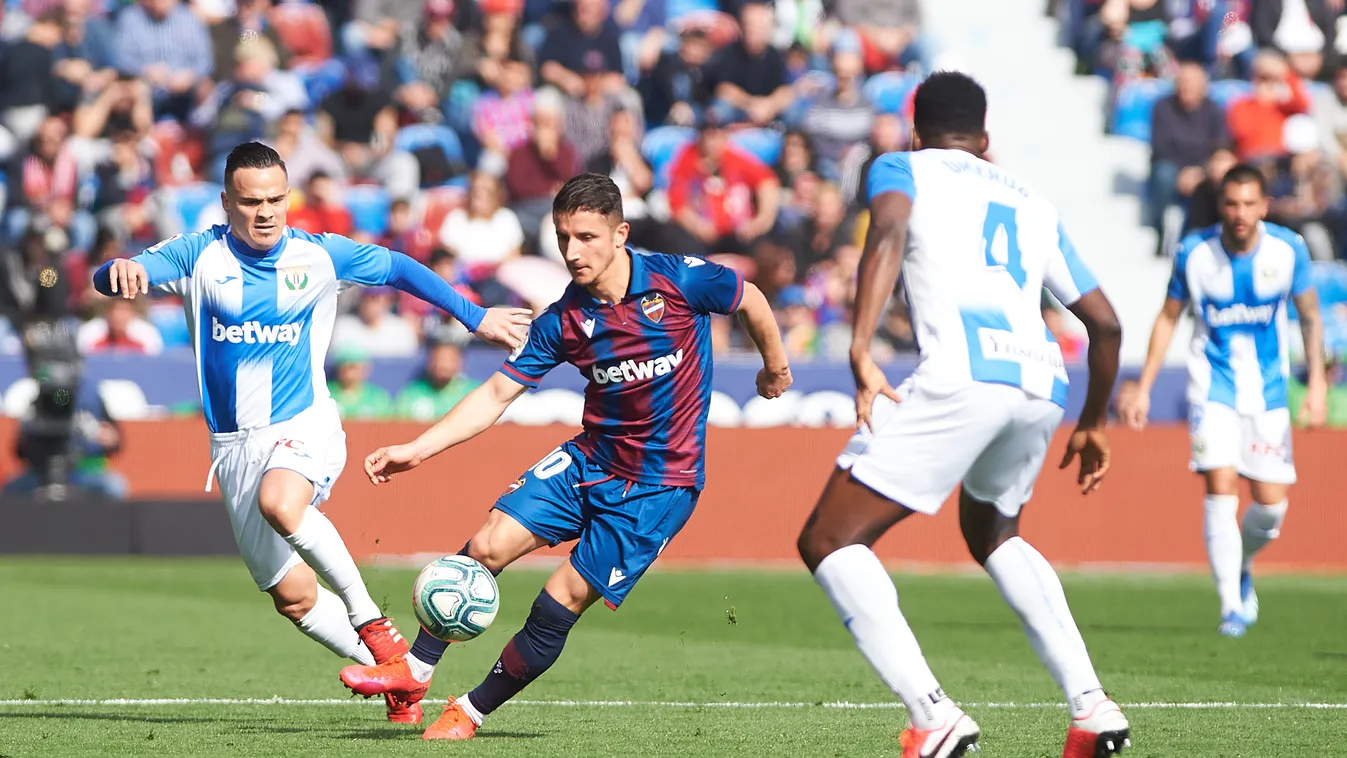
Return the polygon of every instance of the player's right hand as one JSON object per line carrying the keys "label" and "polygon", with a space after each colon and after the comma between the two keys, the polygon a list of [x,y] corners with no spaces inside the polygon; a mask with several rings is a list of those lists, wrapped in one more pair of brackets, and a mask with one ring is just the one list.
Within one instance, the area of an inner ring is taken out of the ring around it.
{"label": "player's right hand", "polygon": [[1130,392],[1121,393],[1118,400],[1119,417],[1129,428],[1139,431],[1144,429],[1147,423],[1150,406],[1150,394],[1137,389]]}
{"label": "player's right hand", "polygon": [[149,280],[146,270],[142,264],[128,259],[115,259],[109,271],[111,291],[114,295],[119,294],[126,299],[134,299],[139,294],[147,294],[149,289]]}
{"label": "player's right hand", "polygon": [[883,395],[897,403],[902,401],[895,389],[890,386],[883,372],[868,353],[861,356],[852,358],[852,368],[856,386],[856,402],[857,428],[867,427],[873,431],[872,412],[875,398],[879,395]]}
{"label": "player's right hand", "polygon": [[511,351],[515,350],[525,342],[528,332],[528,327],[532,319],[532,312],[524,308],[507,308],[496,307],[488,309],[476,331],[476,337]]}
{"label": "player's right hand", "polygon": [[365,470],[373,485],[389,482],[394,474],[408,471],[420,465],[422,459],[411,445],[396,445],[378,449],[365,458]]}
{"label": "player's right hand", "polygon": [[1078,482],[1082,489],[1082,494],[1088,494],[1100,486],[1110,467],[1111,453],[1106,435],[1102,429],[1087,429],[1077,428],[1070,437],[1060,469],[1066,469],[1078,455],[1080,459]]}

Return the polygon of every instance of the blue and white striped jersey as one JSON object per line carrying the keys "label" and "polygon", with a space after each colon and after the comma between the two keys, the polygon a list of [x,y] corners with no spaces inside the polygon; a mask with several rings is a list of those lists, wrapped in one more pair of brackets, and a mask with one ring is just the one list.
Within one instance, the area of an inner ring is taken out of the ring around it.
{"label": "blue and white striped jersey", "polygon": [[1190,403],[1216,402],[1249,414],[1286,407],[1289,369],[1287,301],[1312,287],[1310,255],[1302,237],[1287,228],[1269,223],[1260,223],[1258,246],[1250,253],[1232,256],[1223,248],[1219,224],[1185,237],[1176,257],[1167,295],[1188,303],[1196,321],[1188,361]]}

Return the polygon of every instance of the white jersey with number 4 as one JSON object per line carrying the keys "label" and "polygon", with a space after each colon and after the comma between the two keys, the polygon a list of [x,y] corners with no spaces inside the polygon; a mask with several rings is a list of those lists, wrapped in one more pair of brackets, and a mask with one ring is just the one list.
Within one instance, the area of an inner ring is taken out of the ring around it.
{"label": "white jersey with number 4", "polygon": [[868,195],[872,204],[880,194],[899,191],[913,200],[901,276],[921,359],[916,375],[933,385],[952,389],[975,382],[1010,385],[1065,408],[1068,382],[1061,351],[1041,317],[1041,290],[1045,286],[1066,306],[1099,285],[1074,251],[1054,208],[1044,199],[1001,168],[961,150],[927,150],[887,154],[878,159],[868,173]]}

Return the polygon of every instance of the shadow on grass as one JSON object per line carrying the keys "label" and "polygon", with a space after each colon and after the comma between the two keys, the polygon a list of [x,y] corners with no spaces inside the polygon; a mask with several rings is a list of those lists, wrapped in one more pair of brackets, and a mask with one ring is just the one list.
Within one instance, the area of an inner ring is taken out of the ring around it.
{"label": "shadow on grass", "polygon": [[[354,740],[420,740],[422,730],[397,728],[379,729],[371,729],[348,731],[336,736],[341,739]],[[529,740],[542,738],[547,736],[541,733],[527,732],[485,732],[474,737],[473,741],[485,740],[489,741],[502,740]]]}

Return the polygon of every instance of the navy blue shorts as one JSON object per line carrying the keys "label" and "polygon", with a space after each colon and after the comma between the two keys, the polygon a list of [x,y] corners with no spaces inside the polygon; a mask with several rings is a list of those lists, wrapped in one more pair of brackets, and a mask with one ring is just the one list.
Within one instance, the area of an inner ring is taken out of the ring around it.
{"label": "navy blue shorts", "polygon": [[583,453],[572,441],[567,441],[518,478],[493,506],[553,545],[572,540],[579,540],[571,552],[571,564],[602,596],[610,607],[616,608],[647,569],[690,518],[700,494],[696,488],[635,483],[609,475]]}

